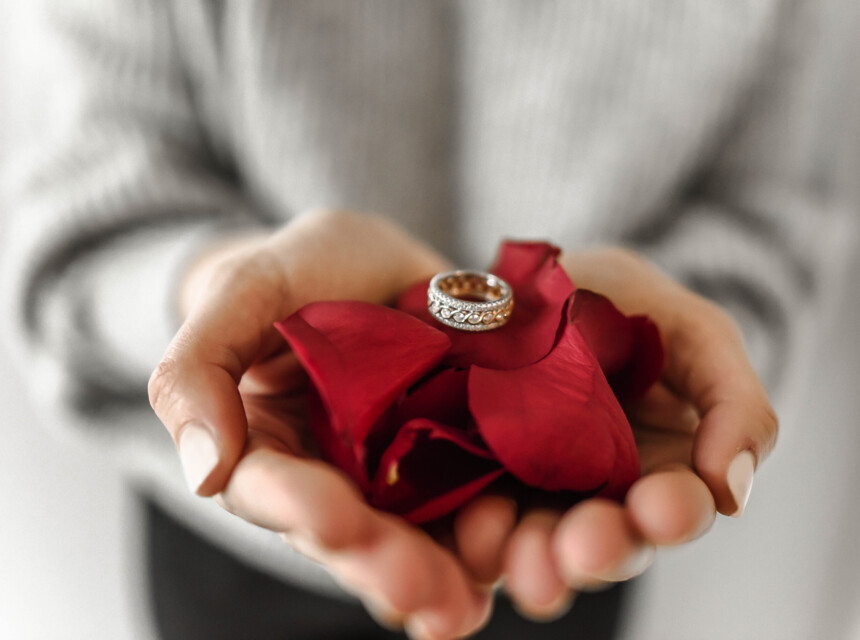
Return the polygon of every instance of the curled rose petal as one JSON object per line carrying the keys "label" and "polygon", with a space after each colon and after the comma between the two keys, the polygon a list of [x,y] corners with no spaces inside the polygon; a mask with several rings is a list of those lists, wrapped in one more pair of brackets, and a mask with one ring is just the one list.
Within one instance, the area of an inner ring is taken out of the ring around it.
{"label": "curled rose petal", "polygon": [[639,475],[638,457],[629,423],[578,327],[572,323],[567,325],[552,352],[539,362],[518,369],[504,371],[473,367],[469,378],[469,405],[481,436],[502,464],[518,478],[527,484],[549,490],[591,491],[600,488],[599,495],[620,497]]}
{"label": "curled rose petal", "polygon": [[451,367],[464,368],[474,365],[495,369],[513,369],[535,362],[547,354],[552,347],[562,320],[562,312],[566,301],[574,289],[573,284],[556,260],[559,250],[548,243],[530,242],[524,243],[506,242],[501,246],[497,260],[491,270],[496,275],[507,281],[514,291],[514,309],[509,322],[502,328],[486,332],[470,333],[448,327],[437,322],[428,312],[426,293],[429,281],[418,283],[405,292],[398,302],[398,307],[444,332],[451,341],[451,348],[444,362]]}
{"label": "curled rose petal", "polygon": [[576,325],[607,377],[622,368],[628,362],[633,347],[630,320],[613,305],[606,297],[588,290],[578,289],[573,295],[569,308],[568,319]]}
{"label": "curled rose petal", "polygon": [[332,429],[329,415],[317,390],[311,382],[308,389],[308,395],[309,418],[314,439],[322,458],[346,473],[357,485],[362,492],[366,494],[369,489],[369,481],[366,466],[366,451],[363,443],[355,443],[342,436]]}
{"label": "curled rose petal", "polygon": [[363,443],[372,427],[393,401],[440,360],[448,349],[449,341],[445,334],[431,326],[397,310],[361,302],[345,301],[311,303],[275,326],[284,337],[309,375],[327,411],[332,429],[349,443]]}
{"label": "curled rose petal", "polygon": [[586,290],[578,289],[573,296],[569,309],[569,318],[578,328],[598,361],[614,392],[621,402],[642,396],[659,377],[663,369],[664,356],[661,339],[656,325],[646,316],[625,316],[605,296]]}
{"label": "curled rose petal", "polygon": [[505,471],[485,447],[461,430],[426,419],[415,419],[406,423],[383,455],[371,492],[370,501],[376,507],[399,514],[411,522],[420,523],[438,518],[458,508],[502,475]]}
{"label": "curled rose petal", "polygon": [[632,348],[630,357],[623,367],[612,374],[608,379],[612,388],[619,400],[623,402],[641,397],[661,376],[664,363],[665,355],[658,327],[649,317],[639,315],[630,317],[632,341]]}
{"label": "curled rose petal", "polygon": [[547,263],[554,262],[560,253],[560,249],[550,243],[526,241],[521,242],[509,241],[503,241],[500,246],[491,271],[504,279],[514,288],[529,284]]}

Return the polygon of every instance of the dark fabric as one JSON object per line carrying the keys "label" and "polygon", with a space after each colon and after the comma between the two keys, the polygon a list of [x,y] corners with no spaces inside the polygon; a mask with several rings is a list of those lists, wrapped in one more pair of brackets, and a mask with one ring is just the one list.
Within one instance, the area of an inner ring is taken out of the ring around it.
{"label": "dark fabric", "polygon": [[[381,629],[359,606],[314,594],[280,582],[243,564],[195,535],[149,500],[144,506],[149,573],[148,578],[152,610],[159,635],[164,640],[373,640],[402,639],[406,636]],[[474,637],[480,640],[564,639],[609,640],[615,636],[626,587],[620,585],[602,593],[581,595],[572,611],[560,620],[547,624],[532,623],[519,616],[504,596],[497,599],[496,610],[489,626]]]}

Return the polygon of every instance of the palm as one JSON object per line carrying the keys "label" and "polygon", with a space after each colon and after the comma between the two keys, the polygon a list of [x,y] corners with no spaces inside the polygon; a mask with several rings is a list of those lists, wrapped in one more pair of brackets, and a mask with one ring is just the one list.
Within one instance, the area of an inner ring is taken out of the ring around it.
{"label": "palm", "polygon": [[626,408],[639,454],[641,471],[644,475],[666,466],[676,464],[692,466],[692,452],[695,433],[699,423],[699,417],[692,405],[682,401],[669,391],[661,382],[642,400]]}
{"label": "palm", "polygon": [[239,388],[248,424],[248,441],[261,440],[293,455],[304,457],[315,457],[317,453],[315,444],[310,432],[306,399],[307,379],[295,360],[284,346],[267,358],[249,368],[243,376]]}

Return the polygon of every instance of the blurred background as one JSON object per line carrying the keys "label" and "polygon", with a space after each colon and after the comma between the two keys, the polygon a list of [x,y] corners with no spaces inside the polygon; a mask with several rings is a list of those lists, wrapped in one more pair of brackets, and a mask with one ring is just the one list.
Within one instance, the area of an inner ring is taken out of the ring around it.
{"label": "blurred background", "polygon": [[[136,586],[133,518],[130,503],[126,503],[123,484],[110,462],[71,441],[61,440],[37,420],[33,406],[4,350],[0,347],[0,426],[2,437],[0,452],[0,639],[124,639],[148,637]],[[0,0],[0,173],[16,159],[9,149],[28,132],[23,123],[33,120],[11,112],[3,98],[12,82],[10,53],[16,40],[26,38],[28,2]],[[0,212],[0,236],[3,232],[5,218]]]}
{"label": "blurred background", "polygon": [[[757,477],[748,511],[740,521],[719,518],[715,533],[682,549],[662,551],[654,567],[639,582],[638,595],[625,623],[629,640],[860,638],[860,558],[855,541],[860,540],[860,511],[856,491],[860,483],[860,429],[857,424],[860,413],[860,341],[858,337],[860,260],[855,259],[847,280],[834,284],[840,291],[838,306],[826,310],[807,358],[803,379],[783,401],[783,423],[779,447]],[[135,533],[136,515],[126,495],[125,482],[110,462],[38,424],[32,402],[5,356],[0,352],[0,418],[3,427],[0,448],[0,638],[37,639],[150,638]],[[26,2],[0,0],[0,169],[16,160],[9,151],[18,136],[26,136],[22,114],[11,114],[1,98],[15,78],[9,74],[9,43],[28,36],[19,15],[27,11]]]}

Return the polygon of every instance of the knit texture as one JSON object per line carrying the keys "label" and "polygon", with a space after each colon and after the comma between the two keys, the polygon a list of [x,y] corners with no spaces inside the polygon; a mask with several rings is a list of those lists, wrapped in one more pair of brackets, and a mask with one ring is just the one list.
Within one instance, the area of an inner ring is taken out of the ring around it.
{"label": "knit texture", "polygon": [[38,130],[5,177],[4,208],[11,221],[3,250],[3,279],[12,339],[42,404],[59,408],[58,420],[104,440],[129,471],[211,536],[246,549],[256,562],[283,574],[298,571],[274,545],[221,516],[184,496],[170,441],[145,406],[145,382],[178,325],[175,298],[176,282],[188,261],[211,237],[243,229],[281,225],[308,208],[343,208],[384,213],[464,267],[485,267],[501,238],[541,238],[571,250],[597,244],[621,244],[642,252],[677,278],[730,309],[745,332],[754,363],[773,389],[844,253],[858,196],[854,178],[860,168],[858,84],[851,74],[855,38],[840,38],[851,2],[797,3],[768,0],[733,2],[585,2],[513,0],[389,1],[366,0],[212,1],[66,0],[47,4],[36,31],[30,86],[19,86],[13,100],[43,100]]}

